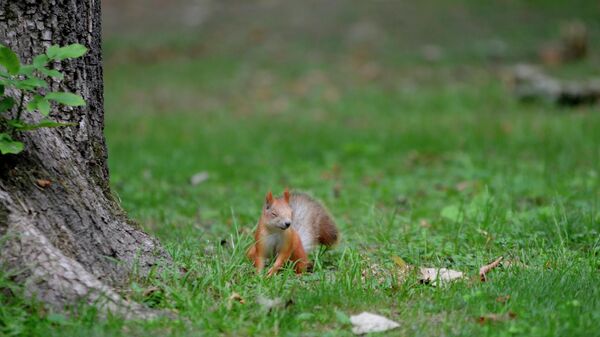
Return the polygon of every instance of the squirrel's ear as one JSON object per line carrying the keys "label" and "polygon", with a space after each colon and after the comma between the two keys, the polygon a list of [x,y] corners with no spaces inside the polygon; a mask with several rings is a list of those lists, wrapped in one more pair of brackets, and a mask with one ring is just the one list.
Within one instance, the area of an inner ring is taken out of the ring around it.
{"label": "squirrel's ear", "polygon": [[290,193],[288,188],[286,187],[284,191],[284,199],[286,203],[289,203],[290,199]]}
{"label": "squirrel's ear", "polygon": [[273,201],[273,196],[271,191],[269,191],[266,196],[265,200],[266,204],[267,209],[268,208],[272,205]]}

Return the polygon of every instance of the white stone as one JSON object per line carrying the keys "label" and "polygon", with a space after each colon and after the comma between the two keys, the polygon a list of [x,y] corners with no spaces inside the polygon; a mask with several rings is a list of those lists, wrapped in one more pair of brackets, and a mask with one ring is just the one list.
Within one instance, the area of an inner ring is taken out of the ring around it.
{"label": "white stone", "polygon": [[420,268],[420,276],[419,280],[425,283],[429,283],[434,286],[438,284],[438,279],[442,283],[451,281],[463,278],[464,274],[461,272],[449,269],[443,268]]}
{"label": "white stone", "polygon": [[359,335],[374,332],[380,332],[390,330],[399,327],[399,323],[393,321],[386,318],[382,316],[366,312],[362,312],[361,314],[351,316],[350,320],[353,326],[352,331],[355,334]]}
{"label": "white stone", "polygon": [[199,172],[195,174],[191,177],[190,182],[192,186],[196,186],[207,180],[209,177],[209,176],[208,172],[202,171],[204,172]]}

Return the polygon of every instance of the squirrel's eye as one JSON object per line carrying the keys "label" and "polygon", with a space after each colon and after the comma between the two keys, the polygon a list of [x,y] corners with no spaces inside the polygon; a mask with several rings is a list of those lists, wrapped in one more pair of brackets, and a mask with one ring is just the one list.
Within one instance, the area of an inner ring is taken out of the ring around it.
{"label": "squirrel's eye", "polygon": [[274,217],[278,216],[277,215],[277,213],[273,212],[270,214]]}

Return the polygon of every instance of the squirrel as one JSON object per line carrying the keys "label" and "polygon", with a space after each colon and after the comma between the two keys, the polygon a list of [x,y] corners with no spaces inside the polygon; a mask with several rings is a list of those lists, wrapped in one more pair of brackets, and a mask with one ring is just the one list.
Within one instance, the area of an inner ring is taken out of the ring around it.
{"label": "squirrel", "polygon": [[320,203],[304,193],[292,193],[286,188],[282,197],[274,198],[271,190],[267,193],[262,211],[255,234],[255,242],[247,252],[247,256],[253,261],[258,273],[263,271],[266,259],[276,256],[276,260],[268,272],[268,276],[275,274],[289,260],[295,263],[295,272],[299,274],[306,271],[309,264],[307,255],[313,248],[319,244],[330,247],[337,243],[340,235],[336,225],[328,211]]}

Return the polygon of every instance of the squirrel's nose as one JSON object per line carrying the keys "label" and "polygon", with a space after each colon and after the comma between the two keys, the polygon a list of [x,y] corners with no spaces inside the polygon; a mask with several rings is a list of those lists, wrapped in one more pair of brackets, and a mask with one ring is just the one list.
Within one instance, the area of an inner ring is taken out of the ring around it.
{"label": "squirrel's nose", "polygon": [[291,222],[290,221],[286,221],[284,224],[286,228],[289,228],[291,224]]}

